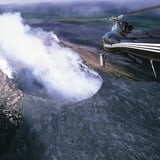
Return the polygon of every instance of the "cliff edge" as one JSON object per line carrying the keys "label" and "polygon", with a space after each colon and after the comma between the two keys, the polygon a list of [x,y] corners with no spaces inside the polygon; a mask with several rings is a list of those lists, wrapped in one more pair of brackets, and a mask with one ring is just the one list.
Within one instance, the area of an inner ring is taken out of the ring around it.
{"label": "cliff edge", "polygon": [[22,91],[16,88],[15,84],[8,78],[6,74],[4,74],[0,69],[0,154],[6,150],[9,144],[9,143],[13,136],[17,128],[19,128],[19,125],[21,121],[21,111],[23,100],[24,95]]}

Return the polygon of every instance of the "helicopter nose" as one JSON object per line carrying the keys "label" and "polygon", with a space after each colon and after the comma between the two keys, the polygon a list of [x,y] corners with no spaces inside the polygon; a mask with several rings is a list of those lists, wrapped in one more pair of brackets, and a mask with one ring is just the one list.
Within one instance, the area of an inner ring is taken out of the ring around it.
{"label": "helicopter nose", "polygon": [[120,38],[119,38],[117,34],[116,36],[116,34],[112,32],[109,32],[105,34],[102,38],[105,43],[113,44],[118,43],[120,43]]}

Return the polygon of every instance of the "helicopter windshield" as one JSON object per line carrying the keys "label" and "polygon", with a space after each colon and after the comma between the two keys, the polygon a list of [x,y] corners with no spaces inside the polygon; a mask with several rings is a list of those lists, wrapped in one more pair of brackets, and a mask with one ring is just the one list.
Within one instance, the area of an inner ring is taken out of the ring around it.
{"label": "helicopter windshield", "polygon": [[128,22],[124,21],[122,22],[120,22],[121,29],[123,33],[131,33],[129,32],[133,30],[133,26],[128,24]]}
{"label": "helicopter windshield", "polygon": [[129,25],[128,22],[124,21],[121,22],[117,21],[116,21],[112,28],[112,31],[122,34],[120,33],[130,33],[133,29],[132,25]]}

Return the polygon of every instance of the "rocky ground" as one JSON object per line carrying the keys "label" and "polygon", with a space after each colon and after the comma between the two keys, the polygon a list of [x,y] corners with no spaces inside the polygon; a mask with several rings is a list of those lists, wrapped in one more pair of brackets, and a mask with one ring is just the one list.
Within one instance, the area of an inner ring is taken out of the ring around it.
{"label": "rocky ground", "polygon": [[[24,86],[21,86],[23,92],[17,87],[15,83],[11,80],[0,70],[0,158],[2,153],[2,160],[3,158],[3,154],[8,148],[12,139],[14,142],[14,136],[17,130],[20,126],[22,119],[22,115],[24,111],[21,109],[25,109],[25,114],[29,112],[29,116],[32,110],[36,110],[29,119],[24,121],[28,121],[34,117],[47,117],[51,110],[52,106],[56,106],[56,108],[60,108],[57,106],[61,106],[65,105],[58,102],[57,103],[57,99],[50,101],[46,99],[42,95],[42,100],[38,94],[34,95],[34,97],[29,95],[31,93],[25,92]],[[111,76],[115,76],[115,79],[121,78],[125,81],[130,84],[131,82],[134,83],[134,81],[129,82],[127,79],[135,79],[135,77],[130,73],[126,71],[122,68],[115,66],[117,65],[111,64],[107,59],[104,67],[101,67],[99,61],[99,53],[103,52],[95,48],[71,43],[70,42],[61,40],[61,45],[71,48],[80,54],[85,63],[90,67],[94,68],[94,69],[99,71],[103,76],[104,84],[106,80],[108,86],[108,80],[114,78]],[[106,95],[106,86],[102,88],[104,88],[97,96],[101,95],[102,91],[104,90]],[[45,108],[42,113],[39,113],[40,107]],[[96,100],[98,104],[97,108],[99,108],[99,103],[101,103],[101,99]],[[94,98],[90,100],[91,102],[91,109],[94,102]],[[115,82],[115,80],[111,81],[111,87]],[[122,88],[116,93],[121,93],[123,88]],[[119,79],[117,83],[116,89],[119,86]],[[10,147],[13,148],[13,153],[15,153],[15,147]],[[41,114],[46,112],[46,115],[41,116]],[[115,100],[116,98],[120,95],[115,95]],[[103,97],[109,97],[107,90],[107,96]],[[24,138],[19,138],[23,141],[24,141]],[[21,85],[25,83],[26,86],[26,80]],[[137,84],[132,88],[136,88]],[[111,90],[115,90],[115,88],[111,88]],[[109,100],[105,99],[105,103]],[[105,74],[106,72],[112,74]],[[28,149],[26,153],[28,156]],[[25,79],[24,75],[22,79]],[[148,92],[147,88],[145,92]],[[23,108],[22,106],[28,106]],[[37,123],[41,123],[39,120]],[[107,80],[104,79],[106,76]],[[124,87],[124,92],[126,92],[125,89]],[[29,110],[26,112],[27,108]],[[71,113],[69,111],[67,114]],[[23,117],[28,117],[27,115]],[[32,126],[32,121],[30,125]],[[26,139],[27,144],[28,139]],[[18,150],[22,147],[18,147],[20,148],[16,150]],[[54,120],[53,123],[54,125]],[[38,140],[37,141],[39,144]],[[124,79],[125,76],[125,80]]]}
{"label": "rocky ground", "polygon": [[[10,80],[0,69],[0,83],[1,81],[0,88],[0,131],[1,129],[0,136],[0,153],[4,151],[8,146],[11,139],[19,126],[22,119],[21,116],[21,111],[23,103],[24,94],[21,90],[17,88],[16,84]],[[99,61],[99,52],[101,51],[96,49],[96,48],[84,46],[82,45],[73,44],[73,43],[62,40],[61,41],[61,45],[71,48],[78,53],[79,53],[82,58],[87,65],[87,66],[91,67],[95,69],[101,70],[104,72],[111,73],[118,76],[123,77],[134,79],[133,75],[125,71],[119,67],[117,67],[106,60],[104,67],[101,67]],[[21,86],[22,90],[24,87]]]}
{"label": "rocky ground", "polygon": [[[21,115],[21,111],[23,103],[24,93],[19,89],[17,87],[15,83],[7,77],[8,76],[1,71],[0,72],[0,83],[1,81],[0,88],[0,131],[1,129],[0,136],[0,153],[6,150],[17,128],[19,128],[21,120],[22,120]],[[132,78],[130,77],[132,76],[122,70],[113,66],[107,62],[105,63],[105,67],[101,67],[99,61],[98,50],[94,48],[80,45],[78,45],[65,41],[61,41],[61,45],[71,48],[80,54],[86,64],[91,67],[95,69],[99,69],[105,71],[103,72],[108,72],[116,74],[120,76],[124,76]]]}
{"label": "rocky ground", "polygon": [[12,81],[0,70],[0,154],[4,151],[5,151],[9,144],[9,143],[17,128],[19,128],[20,123],[22,119],[21,116],[21,110],[23,98],[24,95],[23,92],[16,88],[16,87]]}
{"label": "rocky ground", "polygon": [[[160,85],[156,82],[138,82],[133,80],[129,80],[132,76],[123,70],[111,64],[107,61],[104,68],[99,65],[98,49],[77,45],[62,41],[62,45],[73,49],[78,52],[87,64],[89,66],[97,70],[98,70],[104,81],[103,86],[97,94],[91,98],[78,103],[63,103],[55,98],[52,101],[37,95],[32,96],[25,92],[25,94],[15,86],[15,84],[4,74],[0,70],[0,155],[0,159],[5,160],[15,159],[19,160],[23,159],[26,160],[30,159],[34,160],[67,159],[84,159],[88,160],[93,159],[140,159],[153,160],[159,158],[159,124],[159,97]],[[21,112],[24,118],[22,128],[17,132],[16,132],[22,119],[21,116]],[[13,140],[7,154],[2,154],[8,147],[11,141]],[[113,74],[104,73],[106,72],[112,73]],[[15,137],[13,133],[17,133]]]}
{"label": "rocky ground", "polygon": [[[95,69],[99,69],[103,71],[104,72],[111,73],[117,76],[124,77],[131,79],[136,79],[134,75],[126,71],[120,67],[110,63],[108,59],[109,55],[108,56],[106,52],[105,54],[104,51],[96,49],[96,48],[86,46],[75,44],[65,41],[61,40],[61,44],[67,47],[71,48],[76,51],[87,64],[89,66],[90,66]],[[100,53],[105,55],[105,61],[104,66],[100,66],[100,59],[99,57]]]}

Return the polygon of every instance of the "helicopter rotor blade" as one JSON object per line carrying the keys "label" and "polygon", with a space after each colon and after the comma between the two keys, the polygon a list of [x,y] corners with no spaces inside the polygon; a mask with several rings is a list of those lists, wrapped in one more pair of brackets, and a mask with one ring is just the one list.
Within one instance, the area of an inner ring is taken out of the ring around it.
{"label": "helicopter rotor blade", "polygon": [[157,6],[154,6],[142,9],[135,11],[124,14],[124,17],[126,17],[134,15],[138,15],[146,12],[160,8],[160,5],[155,5]]}
{"label": "helicopter rotor blade", "polygon": [[156,9],[160,8],[160,5],[155,5],[157,6],[153,6],[146,8],[134,11],[124,14],[117,16],[113,16],[108,19],[111,21],[118,21],[124,17],[126,17],[140,14],[150,11]]}
{"label": "helicopter rotor blade", "polygon": [[60,19],[56,18],[51,20],[51,22],[57,21],[58,22],[71,22],[69,21],[74,22],[95,22],[99,21],[103,22],[104,21],[109,21],[107,20],[112,21],[118,21],[124,17],[126,17],[134,15],[142,14],[142,13],[150,11],[156,9],[160,8],[160,5],[155,5],[157,6],[154,6],[138,10],[134,11],[124,14],[117,16],[113,16],[109,18],[108,17],[102,18],[58,18]]}
{"label": "helicopter rotor blade", "polygon": [[61,18],[57,19],[58,18],[50,20],[52,21],[55,22],[53,21],[62,22],[94,22],[101,21],[105,21],[108,19],[106,18]]}

